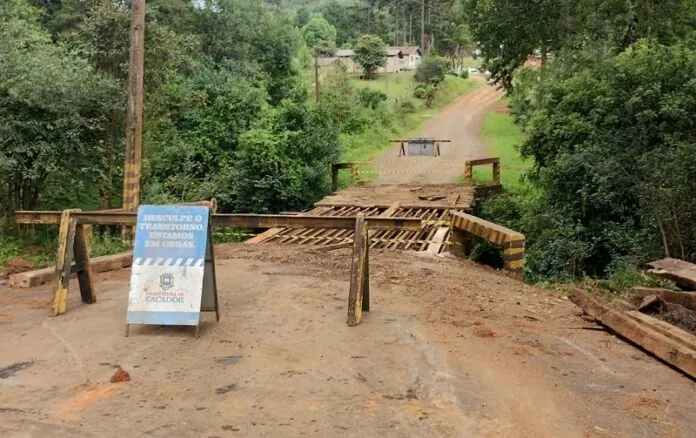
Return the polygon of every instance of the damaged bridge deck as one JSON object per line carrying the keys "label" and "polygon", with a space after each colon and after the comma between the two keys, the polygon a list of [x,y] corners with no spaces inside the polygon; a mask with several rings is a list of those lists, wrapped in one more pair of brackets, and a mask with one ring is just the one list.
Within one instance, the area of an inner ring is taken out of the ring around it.
{"label": "damaged bridge deck", "polygon": [[[312,210],[301,214],[327,216],[354,216],[358,214],[399,218],[417,218],[423,221],[423,228],[417,231],[395,230],[374,230],[370,232],[371,247],[398,250],[426,251],[436,253],[446,251],[449,238],[450,211],[458,211],[471,212],[476,202],[476,188],[471,186],[443,185],[420,186],[414,185],[370,185],[353,187],[334,193],[317,202]],[[322,246],[329,246],[347,244],[353,242],[353,231],[333,229],[295,229],[273,228],[251,239],[246,243],[283,243]]]}

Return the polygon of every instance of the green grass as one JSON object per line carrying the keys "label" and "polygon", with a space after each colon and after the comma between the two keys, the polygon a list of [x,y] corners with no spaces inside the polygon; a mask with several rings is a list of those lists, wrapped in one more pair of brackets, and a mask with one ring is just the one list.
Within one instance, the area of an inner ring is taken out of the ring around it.
{"label": "green grass", "polygon": [[[521,183],[520,179],[525,171],[531,166],[531,160],[525,160],[520,156],[518,148],[524,140],[524,135],[520,128],[514,124],[512,117],[508,114],[499,113],[491,109],[484,117],[483,121],[482,134],[484,141],[490,146],[490,155],[500,157],[501,165],[501,182],[504,187],[513,188],[518,187]],[[474,181],[490,181],[490,170],[486,168],[474,168]]]}
{"label": "green grass", "polygon": [[[389,139],[405,138],[413,135],[431,118],[461,95],[472,91],[479,86],[480,82],[463,79],[451,75],[447,75],[444,82],[440,84],[437,95],[431,107],[426,107],[423,100],[414,98],[413,93],[415,86],[412,72],[403,72],[396,74],[382,75],[375,80],[366,81],[351,77],[351,84],[357,89],[368,88],[374,91],[380,91],[387,95],[386,107],[388,112],[385,117],[390,118],[391,126],[386,127],[381,124],[377,124],[369,129],[358,134],[341,136],[341,142],[344,148],[341,161],[369,161],[391,145]],[[415,108],[415,112],[407,113],[400,108],[403,102],[411,102]]]}

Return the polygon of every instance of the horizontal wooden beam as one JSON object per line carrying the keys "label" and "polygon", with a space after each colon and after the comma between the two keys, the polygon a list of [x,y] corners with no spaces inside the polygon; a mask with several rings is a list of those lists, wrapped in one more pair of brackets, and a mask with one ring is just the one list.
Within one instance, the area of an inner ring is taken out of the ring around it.
{"label": "horizontal wooden beam", "polygon": [[583,290],[575,289],[571,296],[570,300],[577,305],[586,313],[625,339],[635,344],[666,362],[678,368],[692,377],[696,377],[696,351],[654,329],[626,314],[609,308],[600,303]]}
{"label": "horizontal wooden beam", "polygon": [[668,302],[678,304],[691,310],[696,310],[696,293],[692,292],[676,291],[666,289],[658,288],[635,287],[631,289],[632,294],[636,296],[643,297],[654,295]]}
{"label": "horizontal wooden beam", "polygon": [[647,263],[647,265],[650,269],[648,273],[658,277],[667,279],[676,283],[690,289],[696,289],[696,265],[679,259],[670,258],[667,258]]}
{"label": "horizontal wooden beam", "polygon": [[[328,229],[353,229],[355,225],[355,216],[308,216],[233,214],[212,214],[212,226],[225,227],[250,228],[305,228]],[[76,218],[78,224],[107,225],[136,225],[137,214],[133,212],[76,212],[71,214]],[[415,231],[421,229],[421,220],[410,218],[366,217],[367,224],[370,229],[381,230],[408,230]],[[17,224],[60,224],[61,212],[53,211],[17,211],[15,215]]]}
{"label": "horizontal wooden beam", "polygon": [[[29,288],[49,283],[55,279],[55,266],[51,266],[46,268],[15,274],[9,276],[9,285],[13,288]],[[125,268],[130,266],[132,261],[132,251],[92,258],[90,263],[93,273],[98,273]],[[71,275],[74,276],[82,268],[73,262],[71,265]]]}
{"label": "horizontal wooden beam", "polygon": [[465,161],[465,165],[476,166],[492,164],[499,163],[501,158],[497,157],[489,157],[491,158],[486,158],[470,160]]}

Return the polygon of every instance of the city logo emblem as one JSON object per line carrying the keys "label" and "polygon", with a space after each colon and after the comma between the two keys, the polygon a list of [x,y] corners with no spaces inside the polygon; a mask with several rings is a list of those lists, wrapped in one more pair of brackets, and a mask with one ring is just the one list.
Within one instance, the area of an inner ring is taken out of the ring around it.
{"label": "city logo emblem", "polygon": [[174,278],[173,274],[169,273],[165,273],[160,276],[159,286],[164,290],[168,290],[174,286]]}

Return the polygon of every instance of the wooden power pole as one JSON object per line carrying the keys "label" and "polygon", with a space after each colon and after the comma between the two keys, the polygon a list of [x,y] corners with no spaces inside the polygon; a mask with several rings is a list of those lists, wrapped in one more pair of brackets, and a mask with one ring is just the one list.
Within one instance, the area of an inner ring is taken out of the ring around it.
{"label": "wooden power pole", "polygon": [[425,0],[421,0],[421,30],[420,47],[421,53],[425,54],[426,52],[425,29]]}
{"label": "wooden power pole", "polygon": [[[123,211],[136,211],[139,205],[140,197],[140,187],[142,148],[143,101],[144,93],[144,56],[145,22],[145,0],[132,0],[132,14],[128,90],[127,125],[124,169],[123,194]],[[124,240],[131,242],[133,238],[132,227],[124,227],[123,234]]]}

